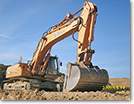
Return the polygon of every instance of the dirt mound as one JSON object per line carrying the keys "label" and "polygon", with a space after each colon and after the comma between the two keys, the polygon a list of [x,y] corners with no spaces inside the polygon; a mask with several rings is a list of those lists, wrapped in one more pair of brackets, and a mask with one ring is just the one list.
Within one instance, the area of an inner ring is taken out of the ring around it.
{"label": "dirt mound", "polygon": [[130,87],[130,79],[128,78],[109,78],[109,81],[112,86],[121,86]]}
{"label": "dirt mound", "polygon": [[[125,86],[125,89],[120,89],[122,90],[116,89],[114,89],[114,92],[109,92],[113,89],[108,89],[108,88],[105,90],[93,92],[94,91],[86,92],[88,91],[82,92],[77,91],[75,92],[50,92],[43,90],[39,91],[38,89],[26,91],[27,90],[19,91],[4,91],[0,90],[0,99],[3,100],[130,100],[130,83],[130,79],[126,79],[110,78],[110,82],[113,88],[115,86],[121,87],[119,86]],[[56,81],[60,81],[62,82],[64,78],[65,77],[59,77],[61,78],[57,78]],[[127,89],[128,87],[129,89]]]}
{"label": "dirt mound", "polygon": [[83,92],[47,92],[43,90],[42,91],[38,91],[37,89],[33,91],[32,90],[26,91],[5,91],[7,92],[0,93],[0,99],[3,100],[130,100],[130,91],[118,91],[115,93],[103,92],[99,91],[93,92],[94,91],[86,92],[87,91]]}

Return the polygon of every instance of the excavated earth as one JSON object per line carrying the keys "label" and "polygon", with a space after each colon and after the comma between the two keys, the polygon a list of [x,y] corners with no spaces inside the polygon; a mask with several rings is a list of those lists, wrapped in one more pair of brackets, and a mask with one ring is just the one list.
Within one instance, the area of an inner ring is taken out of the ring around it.
{"label": "excavated earth", "polygon": [[[110,84],[106,87],[104,88],[100,91],[95,91],[86,92],[88,91],[82,92],[78,91],[74,92],[50,92],[43,90],[39,91],[38,89],[26,91],[27,90],[19,91],[6,91],[0,90],[0,99],[3,100],[130,100],[130,79],[126,78],[110,78],[109,80]],[[62,76],[58,78],[55,80],[61,82],[64,81],[64,77]]]}

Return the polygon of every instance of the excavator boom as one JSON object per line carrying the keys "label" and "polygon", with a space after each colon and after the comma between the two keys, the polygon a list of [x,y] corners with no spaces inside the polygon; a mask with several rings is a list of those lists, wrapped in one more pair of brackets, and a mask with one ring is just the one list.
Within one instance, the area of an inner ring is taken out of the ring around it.
{"label": "excavator boom", "polygon": [[[93,39],[94,27],[96,18],[97,14],[96,15],[97,9],[96,5],[91,3],[87,1],[84,3],[84,7],[82,8],[72,15],[69,12],[67,15],[64,20],[63,20],[58,24],[52,27],[50,31],[44,36],[42,36],[36,49],[35,55],[34,56],[30,65],[33,66],[32,73],[35,74],[36,72],[36,68],[37,70],[39,66],[40,68],[40,65],[45,56],[48,51],[49,50],[50,50],[53,45],[67,37],[73,34],[78,31],[79,32],[78,39],[77,55],[77,62],[84,61],[86,63],[90,63],[91,59],[91,54],[90,57],[87,55],[85,55],[85,59],[84,60],[83,56],[80,56],[81,52],[86,51],[88,49],[89,43],[90,41],[90,45],[94,38]],[[81,15],[76,17],[74,17],[78,12],[82,11]]]}
{"label": "excavator boom", "polygon": [[77,30],[78,26],[78,25],[80,21],[78,18],[74,18],[72,21],[67,24],[65,24],[62,26],[60,26],[55,29],[53,29],[48,33],[44,36],[42,37],[36,50],[37,50],[35,53],[35,54],[30,64],[32,67],[33,65],[32,73],[35,74],[36,72],[36,68],[37,70],[39,66],[40,68],[40,65],[46,54],[51,48],[53,45],[67,37],[74,33],[74,31],[79,31]]}

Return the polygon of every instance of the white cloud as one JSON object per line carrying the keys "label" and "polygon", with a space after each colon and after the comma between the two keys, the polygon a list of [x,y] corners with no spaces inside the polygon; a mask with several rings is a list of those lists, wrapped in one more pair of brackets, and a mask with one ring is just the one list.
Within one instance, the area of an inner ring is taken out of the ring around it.
{"label": "white cloud", "polygon": [[11,37],[7,35],[4,34],[0,34],[0,37],[2,37],[11,39]]}
{"label": "white cloud", "polygon": [[18,61],[20,56],[17,55],[12,53],[0,53],[0,62],[8,65],[11,64],[9,65],[16,63],[16,61]]}
{"label": "white cloud", "polygon": [[[13,53],[0,53],[0,63],[8,65],[12,65],[20,60],[20,56],[22,55],[20,55]],[[22,60],[25,64],[27,61],[28,60],[32,58],[25,56],[23,56],[25,57],[22,56]]]}

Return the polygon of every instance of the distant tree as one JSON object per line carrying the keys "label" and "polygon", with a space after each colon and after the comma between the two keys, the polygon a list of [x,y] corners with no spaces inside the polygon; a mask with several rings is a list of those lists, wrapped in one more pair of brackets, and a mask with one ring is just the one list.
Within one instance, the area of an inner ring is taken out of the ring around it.
{"label": "distant tree", "polygon": [[59,76],[63,75],[64,77],[65,75],[65,74],[61,72],[59,72],[58,75]]}
{"label": "distant tree", "polygon": [[0,85],[1,83],[5,78],[6,72],[7,67],[11,66],[9,65],[0,64]]}

